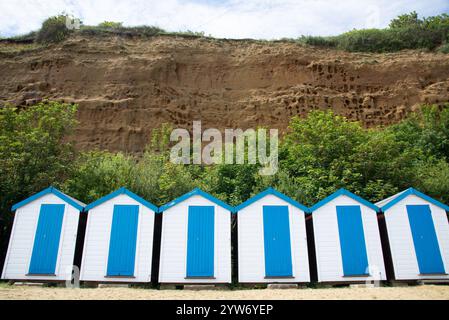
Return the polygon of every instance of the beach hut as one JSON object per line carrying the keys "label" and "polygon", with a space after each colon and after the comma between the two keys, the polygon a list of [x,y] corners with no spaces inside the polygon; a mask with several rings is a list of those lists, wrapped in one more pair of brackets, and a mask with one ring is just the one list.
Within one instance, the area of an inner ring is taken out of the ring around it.
{"label": "beach hut", "polygon": [[238,237],[238,282],[243,283],[289,283],[310,282],[310,277],[305,218],[308,208],[272,188],[268,188],[235,208],[237,215]]}
{"label": "beach hut", "polygon": [[151,282],[151,275],[153,240],[155,214],[158,210],[157,207],[123,187],[114,192],[101,198],[86,206],[85,210],[88,214],[80,274],[80,280],[98,282]]}
{"label": "beach hut", "polygon": [[12,230],[2,275],[2,279],[21,280],[57,281],[70,280],[72,275],[79,218],[80,214],[85,205],[79,201],[52,187],[50,187],[16,204],[12,208],[15,214]]}
{"label": "beach hut", "polygon": [[318,282],[361,282],[373,280],[386,280],[386,276],[377,215],[378,207],[345,189],[341,189],[311,207],[316,260]]}
{"label": "beach hut", "polygon": [[195,189],[159,208],[159,212],[162,212],[162,225],[159,272],[159,282],[180,284],[191,283],[231,283],[231,213],[234,208],[199,189]]}
{"label": "beach hut", "polygon": [[449,225],[446,211],[449,211],[449,207],[434,199],[412,188],[410,188],[375,204],[381,208],[386,227],[386,235],[384,239],[389,248],[394,276],[394,280],[444,279],[449,279]]}

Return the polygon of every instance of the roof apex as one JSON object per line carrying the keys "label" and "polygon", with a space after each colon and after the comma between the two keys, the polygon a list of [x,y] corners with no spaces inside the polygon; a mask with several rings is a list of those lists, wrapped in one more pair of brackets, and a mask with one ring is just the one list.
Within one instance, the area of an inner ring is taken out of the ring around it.
{"label": "roof apex", "polygon": [[364,205],[377,212],[379,211],[379,208],[375,205],[359,196],[351,192],[344,188],[341,188],[336,191],[330,195],[313,205],[310,209],[311,212],[315,211],[324,205],[328,203],[333,200],[339,196],[344,195]]}
{"label": "roof apex", "polygon": [[85,204],[78,200],[64,193],[52,186],[50,186],[37,193],[36,193],[25,199],[13,205],[11,209],[13,211],[15,211],[20,208],[28,204],[33,201],[38,199],[50,193],[55,195],[75,208],[81,212],[85,208]]}
{"label": "roof apex", "polygon": [[239,205],[235,207],[235,212],[237,212],[254,203],[268,195],[273,195],[277,197],[282,200],[283,200],[301,210],[305,212],[305,213],[309,213],[309,208],[308,208],[302,204],[296,201],[284,194],[271,187],[268,187],[268,188],[245,201]]}
{"label": "roof apex", "polygon": [[209,200],[210,201],[220,206],[229,211],[234,212],[234,207],[231,206],[227,204],[221,200],[216,198],[210,194],[196,187],[191,191],[171,201],[160,207],[159,208],[159,212],[162,212],[186,200],[195,195],[198,195]]}
{"label": "roof apex", "polygon": [[446,211],[449,211],[449,206],[448,206],[433,198],[417,190],[412,187],[411,187],[397,194],[397,196],[394,195],[390,198],[392,199],[381,206],[380,210],[384,212],[386,211],[395,205],[399,202],[404,199],[410,195],[414,195],[439,207]]}
{"label": "roof apex", "polygon": [[88,211],[97,206],[107,201],[112,199],[121,194],[125,194],[128,196],[156,213],[158,212],[158,207],[153,204],[147,201],[124,187],[120,187],[120,188],[113,192],[98,199],[87,205],[84,209],[84,211]]}

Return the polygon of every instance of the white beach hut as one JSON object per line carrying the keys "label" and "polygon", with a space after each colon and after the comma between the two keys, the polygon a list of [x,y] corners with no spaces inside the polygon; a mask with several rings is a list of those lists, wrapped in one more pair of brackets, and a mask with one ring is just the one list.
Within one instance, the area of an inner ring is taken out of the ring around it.
{"label": "white beach hut", "polygon": [[384,216],[380,218],[385,220],[387,235],[384,239],[389,248],[394,276],[394,280],[445,279],[449,279],[449,225],[446,211],[449,211],[449,207],[434,199],[412,188],[404,191],[377,203]]}
{"label": "white beach hut", "polygon": [[79,216],[85,205],[79,201],[61,192],[53,187],[50,187],[16,204],[11,208],[15,213],[14,221],[2,275],[2,279],[21,280],[57,281],[70,280],[72,276],[77,235]]}
{"label": "white beach hut", "polygon": [[378,207],[345,189],[341,189],[311,207],[315,248],[317,273],[319,282],[360,282],[374,280],[386,280],[386,276],[380,235],[377,216]]}
{"label": "white beach hut", "polygon": [[97,200],[86,206],[85,210],[88,214],[80,274],[80,280],[98,282],[151,282],[151,274],[155,212],[159,211],[157,207],[133,193],[125,188],[120,188],[114,192]]}
{"label": "white beach hut", "polygon": [[309,264],[305,218],[308,208],[272,188],[268,188],[235,208],[237,214],[238,236],[238,282],[243,283],[297,283],[310,281]]}
{"label": "white beach hut", "polygon": [[159,272],[159,282],[180,284],[191,283],[231,283],[231,213],[234,208],[199,189],[194,190],[159,208],[159,212],[162,212],[162,227]]}

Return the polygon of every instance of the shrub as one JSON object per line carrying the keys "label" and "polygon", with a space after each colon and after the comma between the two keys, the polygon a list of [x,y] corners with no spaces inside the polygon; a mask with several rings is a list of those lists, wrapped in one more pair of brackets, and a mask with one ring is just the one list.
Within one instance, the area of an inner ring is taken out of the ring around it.
{"label": "shrub", "polygon": [[398,28],[411,27],[415,27],[421,24],[423,22],[418,18],[418,14],[414,10],[412,13],[400,15],[396,18],[392,20],[391,21],[389,25],[390,29]]}
{"label": "shrub", "polygon": [[38,32],[36,37],[36,41],[43,44],[54,43],[60,42],[67,38],[71,31],[66,26],[66,21],[67,15],[59,15],[57,16],[51,17],[44,21],[41,28]]}
{"label": "shrub", "polygon": [[354,30],[343,34],[337,37],[337,47],[344,50],[351,51],[374,52],[393,51],[393,48],[397,48],[400,47],[400,42],[396,41],[392,38],[390,33],[384,30],[374,29],[367,29],[363,30]]}
{"label": "shrub", "polygon": [[105,28],[122,28],[123,26],[122,22],[104,21],[98,25],[98,27]]}
{"label": "shrub", "polygon": [[442,53],[449,54],[449,43],[445,43],[445,44],[439,47],[438,51]]}
{"label": "shrub", "polygon": [[329,47],[327,48],[335,47],[337,44],[337,40],[336,42],[335,37],[331,37],[311,36],[301,36],[301,37],[298,42],[308,45],[322,47]]}
{"label": "shrub", "polygon": [[334,37],[322,37],[302,36],[299,41],[308,45],[323,47],[336,47],[340,49],[348,51],[367,52],[392,52],[407,49],[424,49],[433,50],[440,46],[448,40],[449,34],[449,15],[445,14],[421,19],[419,19],[415,11],[409,14],[402,15],[391,21],[389,28],[383,29],[371,29],[353,30]]}
{"label": "shrub", "polygon": [[0,224],[0,256],[4,256],[8,241],[8,231],[11,225],[13,216],[10,212],[12,204],[16,203],[41,190],[51,185],[59,186],[72,172],[75,153],[72,146],[65,138],[70,135],[77,123],[75,116],[77,109],[76,105],[63,104],[55,102],[41,103],[22,110],[9,106],[0,106]]}

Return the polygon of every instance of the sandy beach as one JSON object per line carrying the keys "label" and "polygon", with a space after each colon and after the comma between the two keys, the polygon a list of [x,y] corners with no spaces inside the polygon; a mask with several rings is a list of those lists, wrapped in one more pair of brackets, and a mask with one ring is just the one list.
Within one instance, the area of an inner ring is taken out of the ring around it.
{"label": "sandy beach", "polygon": [[137,300],[161,300],[194,299],[202,300],[207,299],[218,300],[222,299],[239,300],[267,300],[271,299],[294,300],[340,299],[351,300],[399,300],[406,299],[419,300],[423,299],[438,300],[449,300],[449,286],[441,285],[428,285],[408,287],[351,288],[301,289],[287,289],[283,290],[277,289],[225,290],[206,290],[202,291],[182,290],[165,290],[130,288],[83,288],[79,289],[39,287],[23,287],[7,285],[1,285],[0,290],[0,300],[45,300],[49,299],[66,300],[94,300],[98,299]]}

